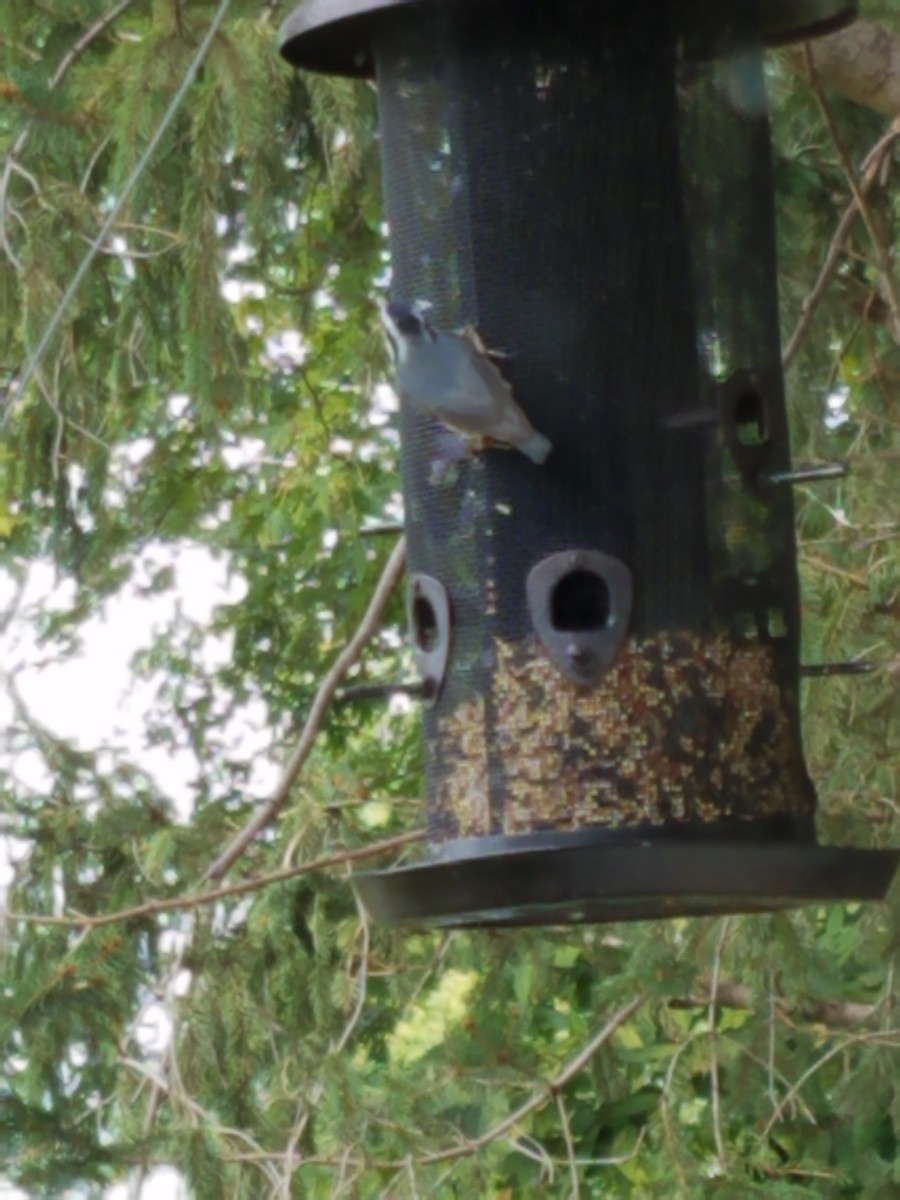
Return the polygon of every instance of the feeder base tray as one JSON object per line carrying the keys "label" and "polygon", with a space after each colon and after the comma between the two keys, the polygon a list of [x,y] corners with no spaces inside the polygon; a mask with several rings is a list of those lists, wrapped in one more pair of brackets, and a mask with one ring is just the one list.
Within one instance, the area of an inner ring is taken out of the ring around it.
{"label": "feeder base tray", "polygon": [[575,835],[539,834],[520,838],[492,837],[450,844],[439,857],[421,864],[357,876],[353,882],[363,903],[375,920],[391,924],[455,926],[506,926],[590,923],[697,915],[763,912],[818,902],[883,899],[900,861],[900,851],[824,847],[811,842],[767,842],[702,838],[698,845],[681,840],[614,841]]}

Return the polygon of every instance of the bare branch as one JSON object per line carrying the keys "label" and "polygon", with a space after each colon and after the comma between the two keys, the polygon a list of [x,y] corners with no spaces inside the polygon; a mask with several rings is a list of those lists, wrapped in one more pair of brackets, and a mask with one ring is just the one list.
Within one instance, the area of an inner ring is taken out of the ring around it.
{"label": "bare branch", "polygon": [[120,2],[102,16],[77,39],[62,58],[51,78],[50,89],[57,87],[78,59],[91,44],[104,34],[115,21],[137,2],[137,0],[120,0]]}
{"label": "bare branch", "polygon": [[186,1091],[173,1088],[170,1082],[161,1075],[155,1065],[132,1057],[121,1057],[121,1065],[141,1077],[166,1094],[175,1109],[182,1105],[202,1125],[215,1131],[217,1135],[226,1140],[239,1142],[250,1147],[250,1155],[247,1159],[259,1167],[273,1185],[278,1183],[270,1162],[273,1156],[263,1153],[259,1145],[246,1131],[220,1123],[216,1116],[205,1108]]}
{"label": "bare branch", "polygon": [[776,1107],[761,1133],[760,1138],[765,1139],[784,1111],[794,1100],[810,1077],[830,1060],[854,1044],[871,1044],[882,1045],[896,1048],[900,1047],[900,1030],[888,1030],[883,1032],[872,1032],[852,1035],[838,1042],[822,1055],[807,1069],[791,1087]]}
{"label": "bare branch", "polygon": [[255,837],[274,820],[287,801],[291,791],[312,749],[325,716],[339,686],[350,667],[356,662],[365,647],[378,630],[384,611],[402,575],[406,561],[406,540],[402,537],[393,549],[360,625],[323,680],[317,692],[298,742],[281,779],[269,800],[210,866],[204,878],[213,879],[221,877],[243,853]]}
{"label": "bare branch", "polygon": [[727,1158],[724,1140],[721,1127],[721,1111],[718,1064],[718,1048],[716,1024],[716,1009],[722,952],[731,926],[731,918],[724,918],[714,952],[708,1011],[709,1036],[710,1040],[710,1071],[713,1131],[717,1154],[721,1167],[725,1166]]}
{"label": "bare branch", "polygon": [[338,852],[269,873],[198,893],[150,901],[128,908],[96,916],[76,915],[55,917],[11,911],[6,915],[10,921],[16,920],[38,925],[52,925],[85,929],[92,929],[165,911],[193,909],[228,897],[259,890],[273,884],[316,872],[386,854],[424,839],[426,835],[425,830],[417,830],[354,849]]}
{"label": "bare branch", "polygon": [[566,1149],[572,1183],[571,1200],[580,1200],[580,1187],[577,1161],[572,1133],[564,1098],[561,1092],[557,1092],[555,1097]]}
{"label": "bare branch", "polygon": [[891,310],[894,338],[900,340],[900,295],[894,275],[891,255],[884,232],[878,227],[878,223],[858,180],[856,170],[844,145],[831,107],[814,64],[809,43],[805,47],[811,84],[830,134],[839,160],[846,176],[858,209],[864,221],[875,250],[878,267],[882,274],[886,298]]}
{"label": "bare branch", "polygon": [[[900,113],[900,39],[891,29],[875,21],[858,20],[844,30],[815,40],[809,48],[813,66],[827,87],[851,101],[893,117]],[[802,45],[780,50],[780,60],[794,73],[809,81],[809,61]]]}
{"label": "bare branch", "polygon": [[[558,1074],[511,1114],[496,1123],[478,1137],[444,1150],[412,1158],[411,1162],[420,1167],[455,1160],[471,1155],[503,1137],[530,1114],[556,1098],[560,1091],[582,1070],[613,1035],[646,1001],[646,997],[640,994],[612,1015],[600,1031],[575,1055],[568,1061]],[[643,1130],[637,1138],[635,1147],[625,1155],[605,1159],[579,1158],[574,1160],[577,1165],[608,1165],[626,1162],[638,1153],[644,1137]],[[338,1157],[331,1155],[311,1155],[302,1160],[301,1166],[344,1166],[347,1154]],[[363,1165],[380,1170],[405,1170],[410,1159],[408,1155],[401,1159],[385,1160],[365,1160]],[[227,1155],[227,1161],[259,1161],[259,1154],[241,1152]],[[263,1155],[269,1161],[285,1160],[287,1156],[276,1152]],[[522,1143],[522,1139],[518,1138],[510,1143],[521,1153],[529,1153]],[[554,1160],[541,1156],[537,1161],[546,1162],[552,1167]],[[568,1157],[563,1163],[572,1164]]]}
{"label": "bare branch", "polygon": [[499,1121],[475,1139],[465,1141],[462,1145],[422,1156],[416,1160],[418,1165],[428,1165],[470,1155],[502,1137],[533,1112],[555,1098],[556,1094],[587,1065],[594,1056],[610,1039],[619,1027],[627,1021],[645,1002],[645,996],[639,995],[614,1014],[603,1027],[563,1068],[554,1078],[511,1114]]}
{"label": "bare branch", "polygon": [[[774,1028],[774,1020],[776,1016],[794,1023],[825,1025],[831,1027],[853,1027],[873,1018],[880,1010],[880,1005],[840,1000],[792,1000],[770,993],[767,998],[770,1029]],[[754,1011],[760,1008],[760,1001],[749,986],[732,980],[719,978],[714,988],[712,979],[700,981],[702,990],[697,996],[671,998],[669,1008],[680,1009],[708,1007],[713,996],[718,1006]],[[770,1043],[775,1035],[770,1033]]]}
{"label": "bare branch", "polygon": [[[837,268],[854,223],[861,210],[855,196],[842,216],[830,244],[821,270],[814,286],[802,304],[797,324],[785,347],[783,355],[783,365],[786,370],[793,360]],[[872,148],[862,164],[859,188],[861,196],[867,195],[879,178],[886,157],[900,136],[900,117]]]}

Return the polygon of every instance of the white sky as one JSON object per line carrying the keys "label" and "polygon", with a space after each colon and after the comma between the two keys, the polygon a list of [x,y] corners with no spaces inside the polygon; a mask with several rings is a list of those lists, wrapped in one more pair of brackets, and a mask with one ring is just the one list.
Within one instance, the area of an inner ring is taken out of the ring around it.
{"label": "white sky", "polygon": [[[149,1171],[141,1192],[141,1200],[185,1200],[188,1194],[180,1174],[174,1167],[162,1166]],[[33,1200],[28,1193],[0,1181],[0,1200]],[[132,1200],[127,1183],[108,1188],[105,1193],[106,1200]],[[83,1200],[84,1191],[69,1189],[54,1200]]]}
{"label": "white sky", "polygon": [[[7,677],[14,674],[18,691],[31,716],[83,750],[108,749],[138,762],[173,802],[182,820],[190,819],[193,800],[192,782],[200,767],[190,750],[146,746],[146,721],[154,709],[162,672],[147,679],[135,677],[133,659],[178,617],[201,629],[208,629],[216,605],[237,602],[247,590],[243,580],[230,573],[226,557],[214,555],[206,547],[185,541],[174,546],[151,545],[142,552],[130,582],[79,629],[80,652],[63,661],[51,643],[42,645],[37,634],[38,622],[50,613],[67,610],[75,593],[71,580],[56,581],[51,564],[40,561],[29,566],[26,587],[5,635],[0,633],[0,671]],[[274,765],[257,757],[270,741],[265,708],[260,700],[231,720],[222,732],[233,744],[234,753],[254,763],[250,791],[263,796],[276,777]],[[229,638],[206,632],[198,665],[205,674],[228,661],[231,650]],[[49,782],[40,755],[37,750],[18,755],[13,772],[27,786],[39,788]],[[144,590],[155,572],[170,565],[174,573],[173,590],[149,596]],[[0,575],[0,611],[8,605],[15,589],[9,576]],[[14,718],[13,702],[0,692],[0,724],[8,727]]]}

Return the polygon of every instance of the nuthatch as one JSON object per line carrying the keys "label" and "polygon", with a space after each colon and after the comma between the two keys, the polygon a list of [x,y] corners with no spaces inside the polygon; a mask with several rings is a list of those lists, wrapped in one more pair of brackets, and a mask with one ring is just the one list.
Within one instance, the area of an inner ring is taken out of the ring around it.
{"label": "nuthatch", "polygon": [[395,385],[400,398],[418,412],[435,418],[456,432],[477,443],[486,444],[495,443],[516,448],[539,465],[545,461],[552,448],[548,439],[534,429],[512,395],[511,390],[474,332],[450,333],[434,329],[420,308],[398,301],[380,305],[381,316],[395,361]]}

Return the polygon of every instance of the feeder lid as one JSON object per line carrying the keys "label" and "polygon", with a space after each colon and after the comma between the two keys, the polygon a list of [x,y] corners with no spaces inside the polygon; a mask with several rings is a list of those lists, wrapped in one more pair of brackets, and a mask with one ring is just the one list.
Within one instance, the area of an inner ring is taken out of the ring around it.
{"label": "feeder lid", "polygon": [[[489,24],[489,15],[502,16],[505,10],[511,24],[521,17],[521,0],[305,0],[283,23],[279,37],[280,52],[293,66],[330,74],[364,77],[374,77],[373,43],[375,26],[393,9],[398,11],[419,4],[443,5],[454,4],[471,11],[481,25]],[[849,24],[857,15],[857,0],[758,0],[759,31],[765,43],[771,45],[818,36]],[[714,47],[719,26],[725,27],[727,21],[712,14],[723,11],[702,0],[671,0],[687,45]],[[723,6],[726,14],[731,5]]]}

